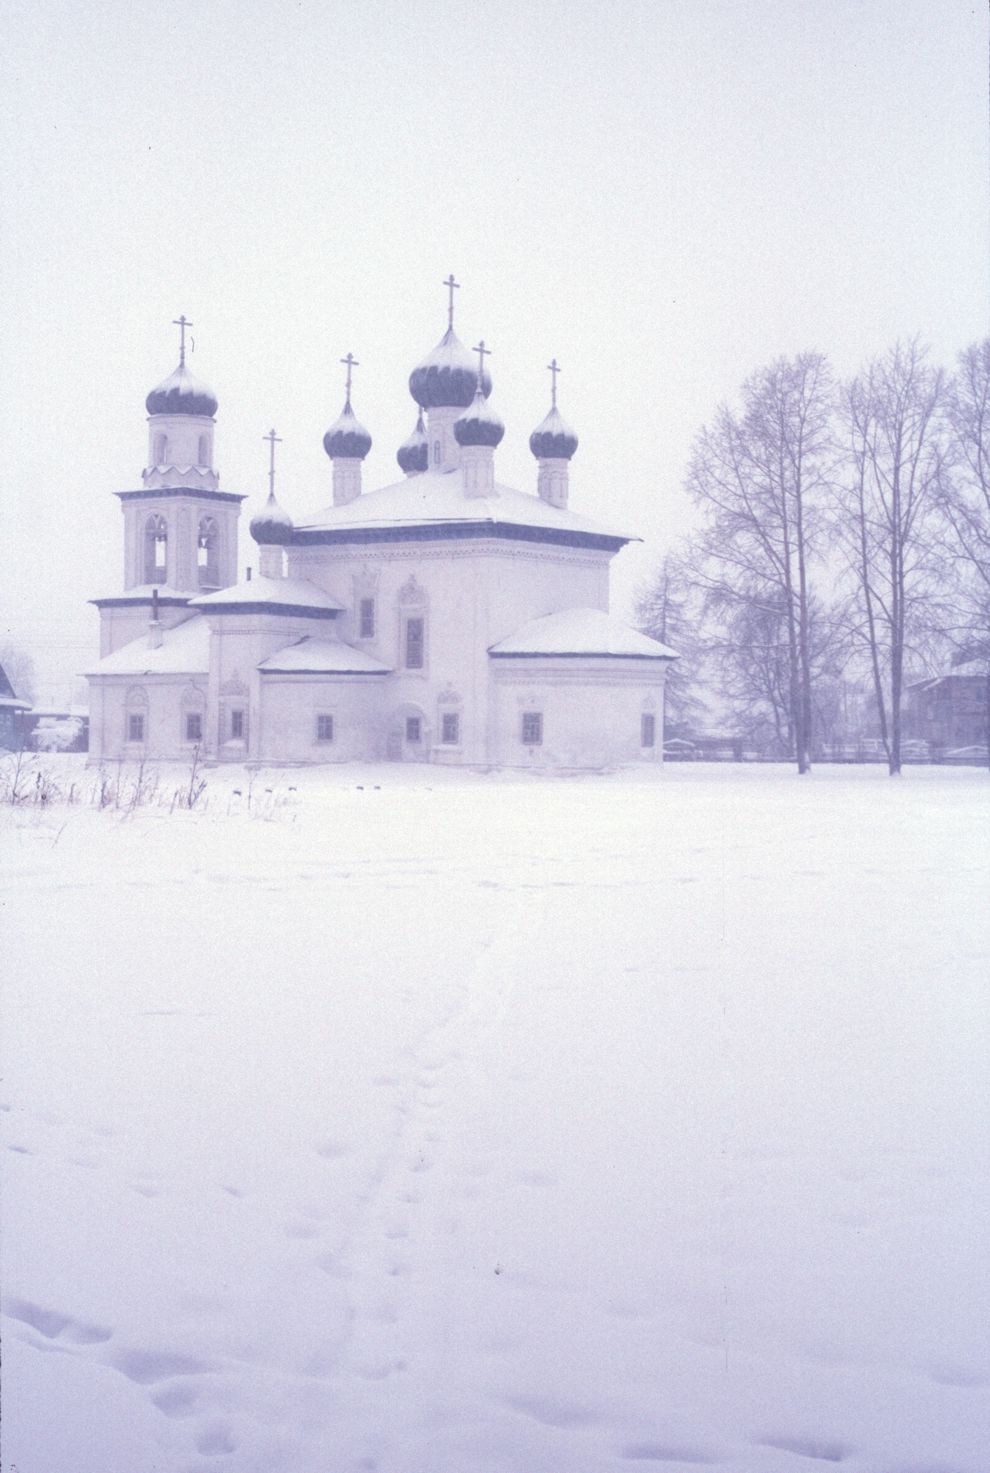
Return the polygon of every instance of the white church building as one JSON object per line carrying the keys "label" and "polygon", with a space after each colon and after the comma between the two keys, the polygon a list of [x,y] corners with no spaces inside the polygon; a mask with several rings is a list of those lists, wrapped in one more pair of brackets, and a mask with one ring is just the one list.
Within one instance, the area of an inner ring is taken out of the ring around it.
{"label": "white church building", "polygon": [[609,563],[629,539],[569,509],[569,466],[579,441],[557,409],[555,360],[551,409],[529,439],[537,463],[534,493],[499,483],[493,462],[505,428],[493,407],[483,342],[471,354],[453,333],[453,278],[447,332],[411,374],[408,387],[419,411],[415,429],[396,454],[403,478],[378,490],[364,490],[361,467],[372,441],[351,407],[351,355],[343,410],[322,441],[332,464],[332,503],[317,515],[295,522],[275,499],[275,431],[271,432],[270,498],[249,529],[259,549],[258,573],[238,578],[238,525],[242,496],[221,490],[213,454],[218,399],[186,367],[183,318],[179,367],[147,396],[148,460],[140,488],[119,492],[124,530],[123,588],[114,596],[94,599],[101,618],[101,658],[90,674],[90,759],[189,759],[266,764],[401,760],[476,767],[591,769],[662,759],[664,677],[675,653],[609,614]]}

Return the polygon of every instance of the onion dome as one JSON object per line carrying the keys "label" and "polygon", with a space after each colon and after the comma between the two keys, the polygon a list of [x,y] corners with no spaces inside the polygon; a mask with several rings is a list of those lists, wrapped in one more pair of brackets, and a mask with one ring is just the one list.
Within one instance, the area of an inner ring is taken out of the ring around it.
{"label": "onion dome", "polygon": [[264,508],[252,518],[249,527],[250,533],[255,542],[261,546],[269,545],[282,546],[290,543],[294,529],[294,524],[291,518],[279,505],[275,499],[274,493],[270,492]]}
{"label": "onion dome", "polygon": [[329,428],[323,438],[323,446],[330,459],[346,458],[363,460],[371,448],[372,439],[369,433],[355,416],[348,396],[343,410],[336,422]]}
{"label": "onion dome", "polygon": [[541,423],[530,436],[529,441],[531,452],[539,459],[570,459],[576,451],[579,442],[577,436],[560,414],[555,404]]}
{"label": "onion dome", "polygon": [[414,430],[399,448],[396,458],[401,469],[408,475],[424,472],[428,468],[429,452],[428,442],[423,421],[422,410],[420,410]]}
{"label": "onion dome", "polygon": [[[413,398],[421,408],[455,407],[469,408],[478,386],[478,372],[471,353],[459,340],[450,326],[438,345],[413,371],[409,379],[409,389]],[[491,379],[486,370],[482,377],[481,388],[486,397],[491,391]]]}
{"label": "onion dome", "polygon": [[505,434],[505,426],[499,415],[490,407],[479,387],[470,407],[454,421],[453,432],[456,440],[461,447],[472,446],[486,446],[494,448],[499,444]]}
{"label": "onion dome", "polygon": [[218,401],[210,389],[191,374],[183,361],[172,373],[149,393],[146,399],[146,407],[149,415],[178,414],[211,417],[217,412]]}

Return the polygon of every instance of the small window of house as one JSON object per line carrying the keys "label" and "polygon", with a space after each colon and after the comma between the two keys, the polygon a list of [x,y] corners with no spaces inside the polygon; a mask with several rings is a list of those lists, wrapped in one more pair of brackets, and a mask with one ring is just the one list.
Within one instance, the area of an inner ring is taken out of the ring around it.
{"label": "small window of house", "polygon": [[646,748],[654,748],[656,740],[656,717],[651,713],[643,713],[641,717],[641,747]]}
{"label": "small window of house", "polygon": [[405,666],[409,669],[420,669],[424,668],[425,642],[425,620],[419,616],[407,618],[405,628]]}
{"label": "small window of house", "polygon": [[316,718],[316,740],[321,743],[331,743],[334,739],[334,717],[330,714],[319,713]]}
{"label": "small window of house", "polygon": [[155,436],[153,453],[154,457],[154,465],[159,466],[166,464],[167,450],[167,437],[163,434],[159,434]]}
{"label": "small window of house", "polygon": [[199,743],[202,739],[203,730],[202,715],[198,712],[187,712],[185,718],[185,738],[187,742]]}
{"label": "small window of house", "polygon": [[230,738],[233,740],[243,740],[245,727],[245,712],[241,709],[234,709],[230,711]]}
{"label": "small window of house", "polygon": [[406,741],[413,744],[418,744],[421,740],[421,718],[412,716],[406,718],[405,728],[406,730]]}
{"label": "small window of house", "polygon": [[371,597],[361,598],[359,605],[359,638],[368,639],[374,638],[376,627],[376,616],[375,599]]}
{"label": "small window of house", "polygon": [[145,729],[144,718],[143,713],[138,713],[132,712],[128,714],[128,723],[127,727],[128,735],[128,741],[138,743],[143,742]]}
{"label": "small window of house", "polygon": [[209,436],[200,434],[198,442],[198,465],[206,468],[209,464]]}
{"label": "small window of house", "polygon": [[543,732],[543,716],[541,712],[524,712],[522,716],[522,730],[521,735],[522,743],[529,746],[541,745]]}
{"label": "small window of house", "polygon": [[441,718],[441,743],[450,744],[456,745],[459,741],[459,714],[455,712],[444,712]]}

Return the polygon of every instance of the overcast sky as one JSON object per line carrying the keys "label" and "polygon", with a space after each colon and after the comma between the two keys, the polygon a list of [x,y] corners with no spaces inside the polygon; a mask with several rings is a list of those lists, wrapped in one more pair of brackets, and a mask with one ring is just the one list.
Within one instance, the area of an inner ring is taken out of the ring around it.
{"label": "overcast sky", "polygon": [[98,614],[84,600],[121,587],[121,515],[113,491],[139,486],[146,455],[145,393],[176,365],[178,314],[194,321],[191,367],[219,397],[216,454],[223,489],[246,493],[240,564],[258,561],[245,524],[266,488],[268,429],[282,435],[277,494],[293,515],[328,504],[331,473],[320,438],[343,404],[341,356],[356,354],[354,407],[375,441],[365,466],[366,489],[399,478],[393,455],[415,420],[406,377],[445,329],[445,275],[459,279],[456,328],[468,345],[484,335],[506,437],[496,456],[498,479],[535,490],[528,435],[549,405],[549,358],[561,362],[560,405],[581,438],[571,477],[571,507],[647,540],[619,559],[615,583],[620,613],[637,578],[688,519],[680,485],[693,434],[752,371],[776,356],[819,347],[845,376],[897,337],[920,332],[943,363],[989,330],[987,5],[951,0],[502,0],[263,0],[4,0],[2,269],[7,289],[1,426],[6,465],[0,557],[0,634],[31,649],[44,695],[65,696],[70,672],[87,668],[97,647]]}

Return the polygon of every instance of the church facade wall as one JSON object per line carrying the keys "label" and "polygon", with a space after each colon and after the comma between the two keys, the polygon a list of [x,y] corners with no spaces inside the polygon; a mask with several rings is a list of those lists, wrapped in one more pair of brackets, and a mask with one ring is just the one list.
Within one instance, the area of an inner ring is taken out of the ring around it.
{"label": "church facade wall", "polygon": [[664,668],[660,662],[626,660],[604,657],[542,657],[491,661],[493,696],[491,747],[494,765],[537,770],[548,768],[603,768],[639,761],[662,762]]}
{"label": "church facade wall", "polygon": [[[528,620],[574,606],[608,609],[608,554],[596,550],[494,539],[456,541],[439,538],[434,543],[411,542],[294,548],[289,551],[289,575],[309,579],[348,607],[340,622],[340,638],[367,651],[392,669],[385,706],[386,744],[397,755],[451,765],[485,766],[492,762],[492,693],[488,648]],[[422,665],[411,669],[407,658],[408,620],[423,620]],[[374,636],[362,637],[362,601],[373,603]],[[404,739],[407,720],[420,722],[421,741],[414,750]],[[457,741],[445,740],[444,716],[456,715]]]}
{"label": "church facade wall", "polygon": [[209,613],[210,633],[209,719],[206,737],[206,749],[209,757],[229,761],[261,760],[263,732],[261,717],[261,674],[257,667],[267,657],[307,635],[322,639],[336,638],[332,620],[264,613]]}
{"label": "church facade wall", "polygon": [[379,761],[385,759],[385,677],[345,675],[323,676],[268,674],[261,679],[258,706],[260,737],[258,757],[262,762],[327,764],[354,761]]}
{"label": "church facade wall", "polygon": [[197,738],[189,719],[199,716],[199,732],[205,732],[207,716],[207,676],[195,674],[91,677],[90,726],[90,761],[190,760],[198,749],[202,752],[204,745],[202,737]]}

